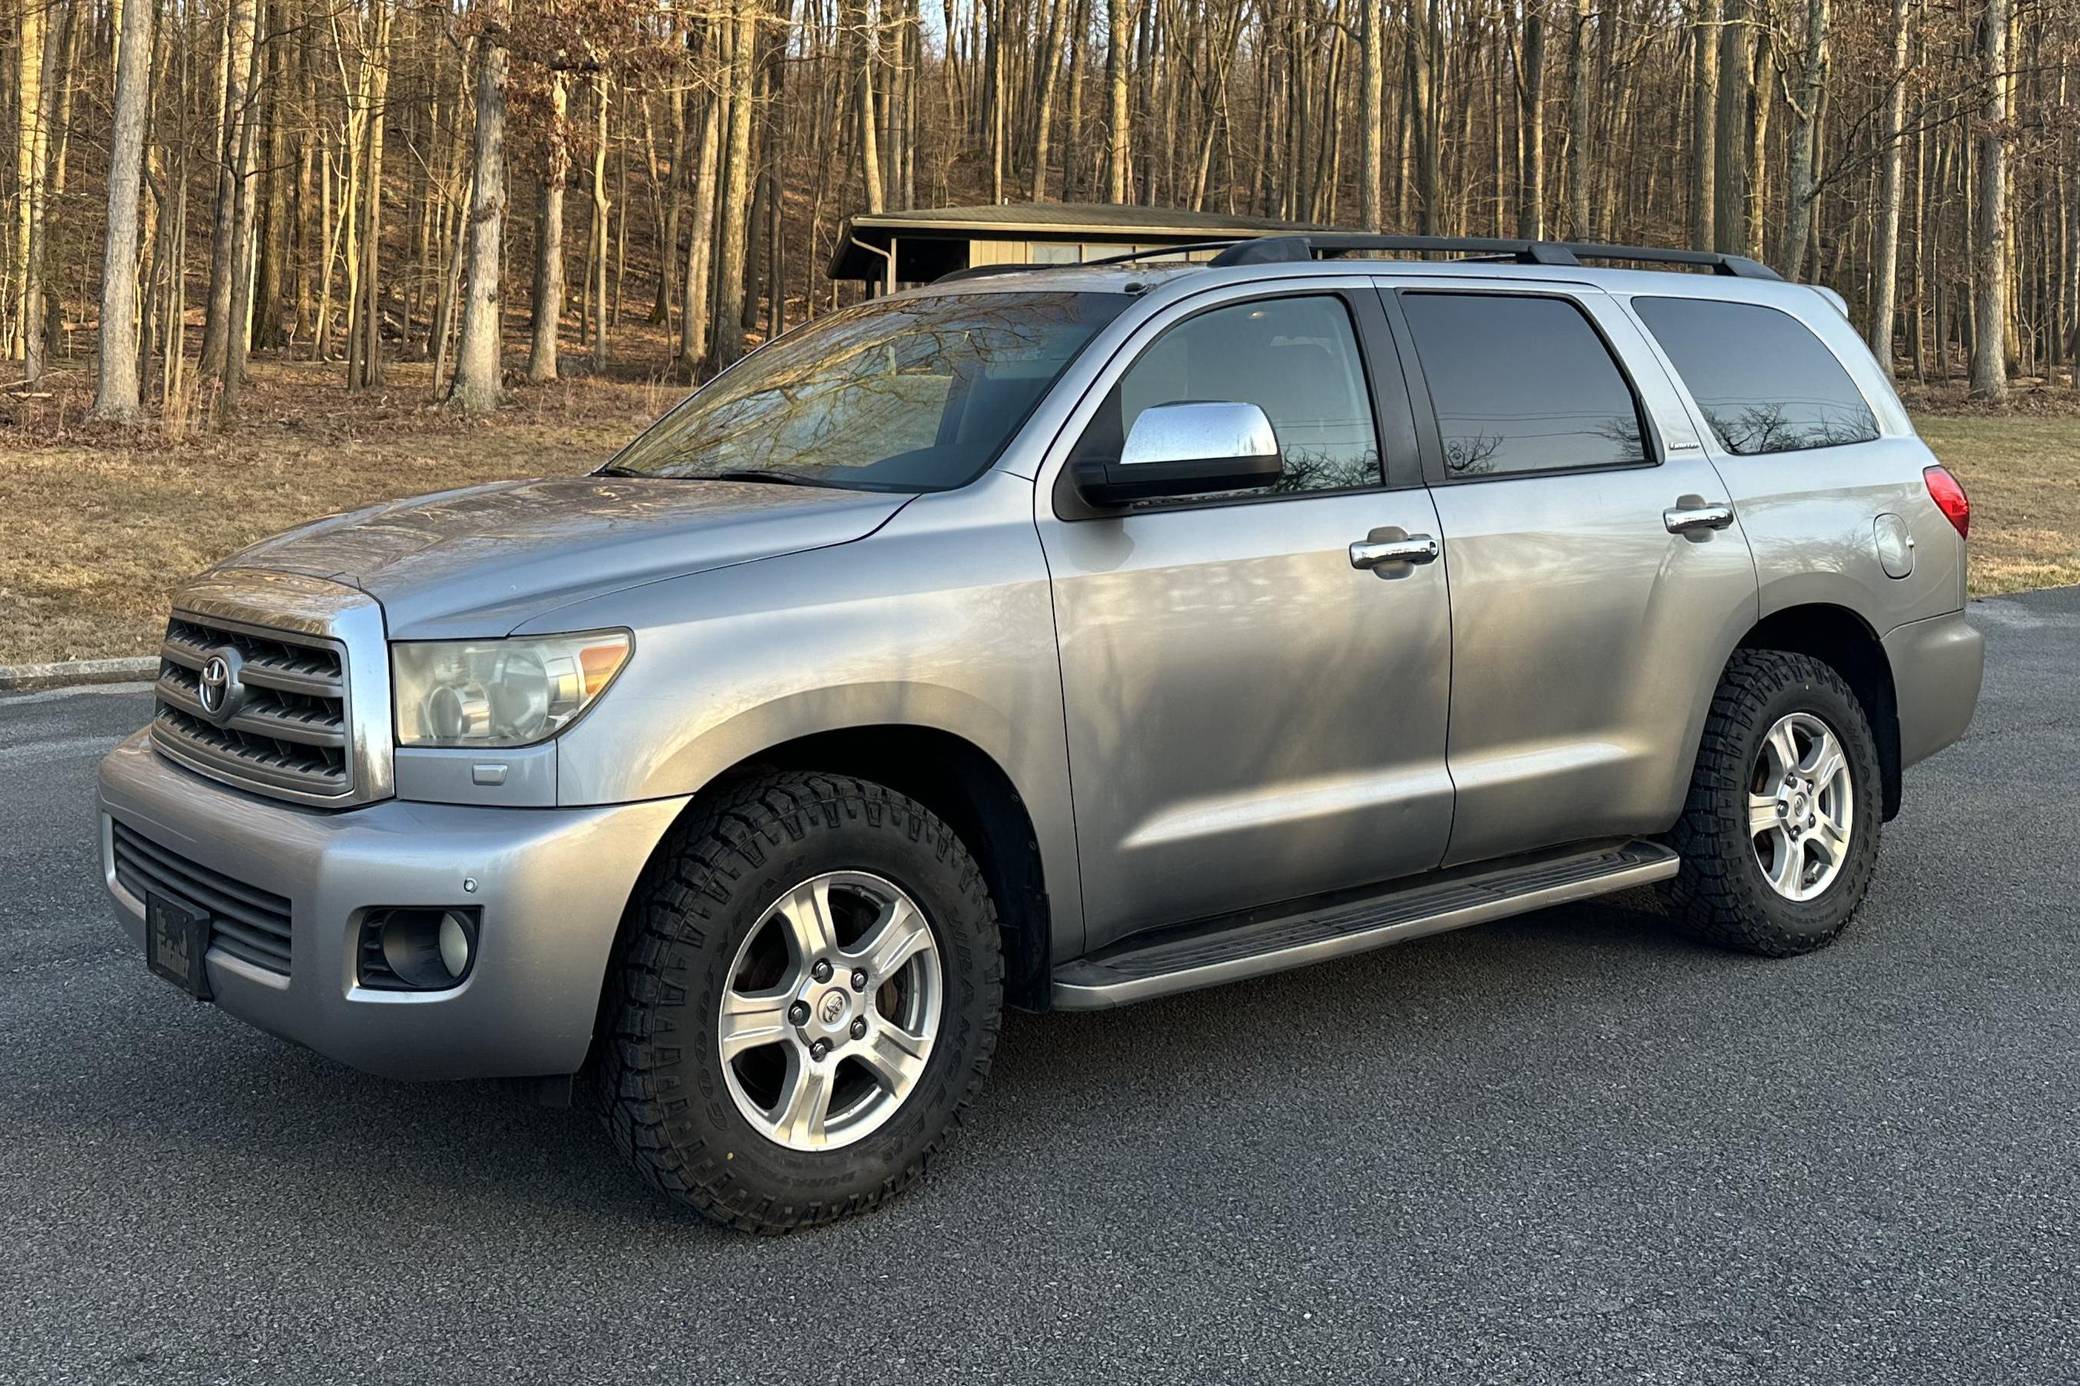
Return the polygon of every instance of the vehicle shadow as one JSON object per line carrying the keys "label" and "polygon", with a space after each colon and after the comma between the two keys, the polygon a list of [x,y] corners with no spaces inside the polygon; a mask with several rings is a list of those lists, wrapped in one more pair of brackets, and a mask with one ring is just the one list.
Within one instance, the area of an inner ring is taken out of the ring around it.
{"label": "vehicle shadow", "polygon": [[[1301,1124],[1328,1114],[1364,1059],[1352,1047],[1418,1073],[1470,1048],[1521,1043],[1568,1003],[1591,1013],[1608,1006],[1612,977],[1638,973],[1638,984],[1725,958],[1682,937],[1643,892],[1550,910],[1279,976],[1102,1013],[1007,1016],[994,1073],[926,1185],[879,1215],[902,1222],[957,1216],[966,1203],[1000,1199],[1007,1168],[1103,1160],[1115,1175],[1076,1215],[1095,1220],[1133,1216],[1137,1191],[1162,1178],[1177,1143],[1207,1140],[1281,1093]],[[432,1238],[527,1221],[540,1232],[643,1240],[730,1235],[654,1193],[623,1167],[597,1117],[594,1092],[581,1084],[570,1109],[544,1109],[514,1085],[499,1083],[402,1084],[358,1073],[197,1007],[179,1013],[177,1042],[122,1031],[161,1008],[126,1008],[115,1029],[142,1072],[118,1092],[77,1091],[43,1119],[122,1132],[180,1188],[236,1190],[239,1218],[290,1225],[320,1209],[364,1208],[413,1222]],[[187,1216],[211,1216],[210,1197],[200,1194]],[[1390,1094],[1376,1118],[1396,1119]],[[1413,1098],[1407,1120],[1427,1119]]]}

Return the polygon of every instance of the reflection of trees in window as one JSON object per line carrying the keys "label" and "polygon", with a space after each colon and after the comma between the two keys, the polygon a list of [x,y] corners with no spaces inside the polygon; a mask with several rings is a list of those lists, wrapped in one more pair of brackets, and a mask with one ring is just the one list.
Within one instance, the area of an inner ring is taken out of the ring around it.
{"label": "reflection of trees in window", "polygon": [[1116,295],[1057,293],[981,293],[862,305],[777,341],[687,400],[615,460],[618,467],[657,476],[700,477],[738,469],[773,470],[853,484],[886,484],[901,490],[961,485],[997,453],[1065,366],[1126,300]]}
{"label": "reflection of trees in window", "polygon": [[1445,461],[1448,470],[1455,474],[1482,474],[1492,471],[1504,441],[1503,436],[1477,432],[1470,435],[1448,437],[1444,441]]}
{"label": "reflection of trees in window", "polygon": [[[1640,420],[1635,412],[1571,418],[1583,420],[1578,426],[1548,427],[1527,433],[1490,432],[1485,421],[1468,432],[1447,433],[1442,440],[1446,470],[1455,477],[1635,464],[1645,458]],[[1564,422],[1553,417],[1527,421],[1535,427]],[[1586,446],[1590,439],[1603,439],[1610,445],[1606,450]]]}
{"label": "reflection of trees in window", "polygon": [[1708,422],[1723,446],[1735,455],[1757,455],[1868,442],[1878,437],[1875,419],[1868,410],[1821,401],[1798,401],[1799,412],[1794,413],[1792,404],[1776,402],[1717,407],[1699,402]]}
{"label": "reflection of trees in window", "polygon": [[1377,449],[1369,444],[1343,448],[1328,447],[1312,449],[1295,446],[1283,449],[1281,477],[1268,489],[1277,493],[1356,488],[1376,485],[1380,478],[1380,461]]}

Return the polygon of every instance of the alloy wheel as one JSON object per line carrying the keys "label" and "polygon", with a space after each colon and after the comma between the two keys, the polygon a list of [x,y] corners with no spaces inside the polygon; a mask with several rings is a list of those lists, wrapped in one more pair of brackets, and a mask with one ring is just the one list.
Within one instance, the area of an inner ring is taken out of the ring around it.
{"label": "alloy wheel", "polygon": [[946,985],[938,944],[923,910],[898,885],[868,872],[841,871],[821,873],[787,891],[766,909],[736,952],[720,1009],[717,1036],[726,1081],[739,1113],[767,1138],[796,1151],[827,1151],[860,1140],[890,1121],[915,1089],[926,1067],[939,1029]]}
{"label": "alloy wheel", "polygon": [[1793,712],[1777,720],[1762,742],[1749,777],[1747,806],[1750,843],[1766,881],[1777,894],[1792,901],[1809,901],[1828,890],[1845,864],[1854,827],[1854,787],[1847,756],[1837,735],[1820,717],[1808,712]]}

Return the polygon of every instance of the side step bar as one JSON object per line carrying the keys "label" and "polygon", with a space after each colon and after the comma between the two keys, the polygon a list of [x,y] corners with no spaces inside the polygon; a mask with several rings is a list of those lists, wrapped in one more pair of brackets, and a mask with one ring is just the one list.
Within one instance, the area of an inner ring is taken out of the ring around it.
{"label": "side step bar", "polygon": [[1052,1006],[1065,1010],[1101,1009],[1258,976],[1358,953],[1398,942],[1621,890],[1675,876],[1680,860],[1671,849],[1641,840],[1513,861],[1418,879],[1386,892],[1287,915],[1222,921],[1130,940],[1055,969],[1052,980]]}

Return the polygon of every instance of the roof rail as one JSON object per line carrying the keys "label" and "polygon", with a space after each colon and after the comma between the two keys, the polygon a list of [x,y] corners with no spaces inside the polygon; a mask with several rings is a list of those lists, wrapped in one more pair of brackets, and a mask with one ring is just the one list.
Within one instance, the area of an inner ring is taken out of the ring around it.
{"label": "roof rail", "polygon": [[1331,232],[1273,236],[1232,242],[1210,262],[1216,266],[1298,262],[1361,251],[1385,251],[1456,254],[1473,259],[1550,266],[1576,266],[1588,259],[1708,267],[1718,275],[1775,280],[1782,278],[1767,266],[1745,256],[1670,248],[1499,238],[1445,237]]}
{"label": "roof rail", "polygon": [[1036,263],[1008,262],[966,267],[950,271],[935,278],[931,283],[940,284],[999,275],[1069,267]]}

